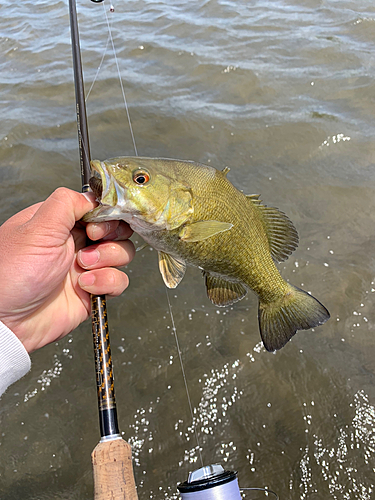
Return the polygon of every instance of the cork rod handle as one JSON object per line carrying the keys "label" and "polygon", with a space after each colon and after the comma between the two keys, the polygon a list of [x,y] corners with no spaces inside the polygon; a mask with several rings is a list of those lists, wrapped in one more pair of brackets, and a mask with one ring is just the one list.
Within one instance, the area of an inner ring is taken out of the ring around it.
{"label": "cork rod handle", "polygon": [[113,440],[101,442],[97,445],[92,453],[92,459],[94,479],[94,500],[138,500],[133,472],[131,449],[130,445],[124,439],[115,439]]}

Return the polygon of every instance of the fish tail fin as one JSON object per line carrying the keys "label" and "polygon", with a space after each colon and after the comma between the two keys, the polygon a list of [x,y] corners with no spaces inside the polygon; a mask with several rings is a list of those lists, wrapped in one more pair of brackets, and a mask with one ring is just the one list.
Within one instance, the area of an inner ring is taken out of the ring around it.
{"label": "fish tail fin", "polygon": [[258,314],[259,326],[262,339],[266,350],[271,352],[282,348],[299,329],[309,329],[325,323],[329,319],[330,315],[328,311],[319,301],[309,294],[293,285],[289,285],[289,289],[285,295],[279,299],[273,302],[267,303],[260,301],[259,305]]}

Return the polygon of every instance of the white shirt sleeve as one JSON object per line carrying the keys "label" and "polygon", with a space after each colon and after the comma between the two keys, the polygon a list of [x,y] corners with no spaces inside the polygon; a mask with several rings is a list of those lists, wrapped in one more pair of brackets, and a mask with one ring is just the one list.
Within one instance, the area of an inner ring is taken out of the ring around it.
{"label": "white shirt sleeve", "polygon": [[15,334],[0,321],[0,397],[9,386],[24,376],[31,369],[31,361],[29,356],[21,341],[17,338]]}

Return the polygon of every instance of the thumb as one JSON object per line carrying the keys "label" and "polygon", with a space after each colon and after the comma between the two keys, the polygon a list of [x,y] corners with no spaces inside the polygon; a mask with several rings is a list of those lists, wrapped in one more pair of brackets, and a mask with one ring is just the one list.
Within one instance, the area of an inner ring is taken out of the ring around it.
{"label": "thumb", "polygon": [[76,222],[82,218],[84,214],[96,207],[95,196],[91,193],[80,193],[66,188],[60,187],[55,190],[39,207],[32,218],[30,222],[43,226],[44,229],[49,229],[53,230],[59,226],[65,226],[69,231],[72,230]]}

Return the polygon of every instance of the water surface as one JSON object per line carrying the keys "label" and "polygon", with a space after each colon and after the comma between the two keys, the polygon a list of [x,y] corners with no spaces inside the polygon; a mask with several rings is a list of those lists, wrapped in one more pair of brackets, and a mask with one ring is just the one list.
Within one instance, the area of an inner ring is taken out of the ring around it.
{"label": "water surface", "polygon": [[[218,463],[238,471],[241,486],[268,486],[284,499],[372,499],[375,480],[374,296],[375,286],[374,234],[375,156],[375,7],[371,1],[301,0],[212,0],[200,1],[144,0],[116,1],[114,14],[104,4],[110,20],[139,155],[189,159],[222,168],[230,166],[229,180],[248,193],[261,193],[264,203],[281,208],[294,222],[300,234],[300,247],[280,268],[284,277],[318,297],[331,311],[331,321],[314,331],[300,332],[277,355],[264,351],[258,334],[256,297],[251,295],[229,309],[218,309],[208,301],[200,271],[190,268],[178,289],[169,293],[194,410],[193,422],[190,414],[164,289],[158,269],[156,252],[145,248],[128,267],[130,286],[122,297],[110,301],[109,310],[120,428],[133,447],[136,480],[140,499],[177,499],[176,485],[200,464],[194,433],[196,425],[205,463]],[[19,210],[46,197],[59,185],[80,189],[68,8],[67,1],[26,1],[0,4],[0,107],[0,222]],[[99,440],[91,329],[87,322],[65,339],[32,354],[32,371],[7,391],[0,401],[0,495],[3,500],[90,499],[93,493],[90,453]],[[111,45],[87,102],[93,159],[134,154]],[[102,5],[79,0],[78,8],[86,89],[90,89],[107,44],[108,33]]]}

